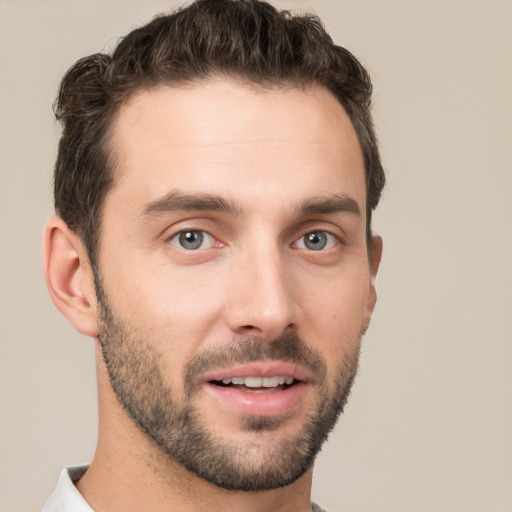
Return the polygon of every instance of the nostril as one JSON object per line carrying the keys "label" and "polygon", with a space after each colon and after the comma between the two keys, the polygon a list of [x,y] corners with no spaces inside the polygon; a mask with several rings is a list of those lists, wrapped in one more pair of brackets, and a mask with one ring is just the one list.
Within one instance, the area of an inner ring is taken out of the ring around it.
{"label": "nostril", "polygon": [[[240,332],[254,331],[263,332],[263,329],[260,328],[254,325],[248,325],[242,325],[240,328]],[[289,323],[283,330],[283,332],[287,332],[295,330],[295,325],[297,325],[293,323]]]}

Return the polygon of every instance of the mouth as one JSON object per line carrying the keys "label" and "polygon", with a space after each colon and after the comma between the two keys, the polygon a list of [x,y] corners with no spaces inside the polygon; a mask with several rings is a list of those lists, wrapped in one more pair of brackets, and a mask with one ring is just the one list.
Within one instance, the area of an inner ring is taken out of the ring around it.
{"label": "mouth", "polygon": [[262,364],[251,364],[224,370],[208,376],[203,381],[204,388],[214,397],[221,408],[228,411],[251,416],[273,416],[289,412],[298,407],[304,398],[309,386],[307,372],[293,364],[270,362]]}
{"label": "mouth", "polygon": [[226,388],[232,388],[252,393],[261,393],[276,392],[285,390],[299,382],[295,377],[279,375],[280,376],[260,377],[247,376],[245,377],[226,377],[219,381],[214,380],[210,381],[210,384]]}

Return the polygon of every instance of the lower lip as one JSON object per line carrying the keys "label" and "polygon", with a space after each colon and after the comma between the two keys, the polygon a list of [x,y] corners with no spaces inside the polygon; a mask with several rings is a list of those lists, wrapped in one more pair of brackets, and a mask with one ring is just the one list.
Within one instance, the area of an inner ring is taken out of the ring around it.
{"label": "lower lip", "polygon": [[300,382],[287,388],[278,391],[260,392],[253,392],[247,391],[237,388],[219,386],[209,383],[205,383],[205,389],[215,397],[223,406],[240,414],[254,416],[273,416],[285,413],[290,411],[299,405],[304,398],[308,385],[304,382]]}

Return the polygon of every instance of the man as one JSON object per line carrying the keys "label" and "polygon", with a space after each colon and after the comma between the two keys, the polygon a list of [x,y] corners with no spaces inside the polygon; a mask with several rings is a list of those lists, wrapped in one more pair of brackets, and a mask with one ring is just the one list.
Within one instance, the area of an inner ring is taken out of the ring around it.
{"label": "man", "polygon": [[384,177],[369,112],[371,85],[367,73],[348,51],[333,44],[316,17],[294,17],[260,1],[199,0],[185,9],[158,18],[124,38],[112,55],[95,54],[78,61],[63,79],[55,110],[64,127],[55,170],[55,205],[58,216],[49,221],[45,229],[44,266],[49,292],[57,307],[81,333],[95,338],[100,419],[97,449],[90,467],[64,469],[58,487],[42,511],[211,511],[216,510],[279,511],[321,510],[310,502],[313,461],[342,410],[356,372],[361,337],[368,327],[376,299],[375,283],[383,242],[371,232],[371,213],[378,203]]}

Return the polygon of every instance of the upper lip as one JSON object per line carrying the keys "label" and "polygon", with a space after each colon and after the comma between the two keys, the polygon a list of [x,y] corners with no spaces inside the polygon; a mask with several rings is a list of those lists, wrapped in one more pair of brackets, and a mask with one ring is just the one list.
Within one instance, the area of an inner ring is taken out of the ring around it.
{"label": "upper lip", "polygon": [[221,381],[226,378],[237,377],[272,377],[277,376],[292,377],[296,380],[303,381],[308,381],[309,377],[308,372],[302,367],[296,364],[282,361],[260,361],[256,362],[243,364],[211,371],[205,374],[202,379],[203,382],[217,381]]}

